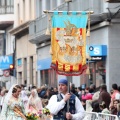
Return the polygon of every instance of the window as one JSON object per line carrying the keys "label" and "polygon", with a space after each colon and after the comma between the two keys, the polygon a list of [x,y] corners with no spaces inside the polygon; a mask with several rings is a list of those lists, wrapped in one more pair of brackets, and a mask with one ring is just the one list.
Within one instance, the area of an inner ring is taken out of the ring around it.
{"label": "window", "polygon": [[14,0],[0,0],[0,14],[2,14],[9,13],[7,14],[13,13]]}
{"label": "window", "polygon": [[34,72],[33,65],[33,56],[31,56],[30,59],[30,64],[29,62],[30,66],[30,73],[29,71],[30,75],[30,83],[33,84],[34,77],[33,76],[33,70]]}
{"label": "window", "polygon": [[24,80],[27,80],[27,58],[24,58],[24,64],[23,62],[24,68]]}
{"label": "window", "polygon": [[22,64],[22,59],[18,59],[17,62],[18,66],[21,66]]}

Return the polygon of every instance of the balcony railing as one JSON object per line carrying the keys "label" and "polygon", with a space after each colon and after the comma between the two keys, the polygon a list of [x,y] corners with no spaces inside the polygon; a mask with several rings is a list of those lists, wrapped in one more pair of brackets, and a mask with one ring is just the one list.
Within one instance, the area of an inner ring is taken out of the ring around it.
{"label": "balcony railing", "polygon": [[0,14],[13,14],[14,12],[14,6],[10,6],[12,5],[8,6],[0,6]]}
{"label": "balcony railing", "polygon": [[46,30],[47,28],[48,20],[46,15],[42,16],[31,22],[29,26],[29,38],[30,42],[35,43],[37,43],[39,40],[39,42],[44,39],[48,39],[49,37],[45,35]]}

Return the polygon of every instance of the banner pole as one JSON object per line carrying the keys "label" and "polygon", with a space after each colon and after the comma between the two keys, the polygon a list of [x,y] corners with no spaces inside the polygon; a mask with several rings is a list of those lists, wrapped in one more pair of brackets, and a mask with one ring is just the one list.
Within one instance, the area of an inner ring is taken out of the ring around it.
{"label": "banner pole", "polygon": [[[71,80],[71,76],[68,76],[68,93],[70,93],[71,92],[70,87],[70,82],[73,82]],[[67,11],[69,14],[69,3],[73,1],[69,0],[65,0],[66,4],[67,2],[67,7],[68,7]],[[67,110],[68,114],[69,112],[70,105],[69,104],[70,100],[68,100],[67,103]],[[69,119],[68,118],[68,120],[69,120]]]}
{"label": "banner pole", "polygon": [[[43,12],[46,13],[54,13],[55,11],[44,10]],[[91,11],[85,11],[87,14],[93,14],[95,12]],[[58,13],[62,13],[66,11],[57,11]],[[83,11],[75,11],[78,13],[82,13]],[[72,13],[74,11],[67,11],[68,13]]]}

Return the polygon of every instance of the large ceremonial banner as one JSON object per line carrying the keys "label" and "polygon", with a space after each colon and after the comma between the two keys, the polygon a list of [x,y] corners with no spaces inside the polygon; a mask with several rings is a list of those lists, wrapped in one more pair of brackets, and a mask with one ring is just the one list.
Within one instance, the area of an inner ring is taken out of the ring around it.
{"label": "large ceremonial banner", "polygon": [[82,73],[86,68],[86,30],[87,18],[87,13],[85,12],[83,12],[80,14],[78,16],[76,12],[72,12],[69,16],[67,12],[63,12],[62,14],[57,13],[59,12],[54,12],[53,16],[52,17],[52,29],[51,42],[52,58],[52,62],[51,67],[55,69],[56,70],[58,74],[65,75],[69,76],[76,75],[76,76],[82,74]]}

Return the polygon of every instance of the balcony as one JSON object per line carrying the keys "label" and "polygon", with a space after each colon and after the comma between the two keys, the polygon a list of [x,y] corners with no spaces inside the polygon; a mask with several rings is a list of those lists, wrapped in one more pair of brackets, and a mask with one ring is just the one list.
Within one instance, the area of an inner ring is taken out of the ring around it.
{"label": "balcony", "polygon": [[50,39],[50,36],[46,36],[45,34],[47,27],[47,16],[45,15],[46,16],[42,16],[37,19],[36,20],[31,22],[29,25],[29,40],[31,43],[35,43],[36,44],[44,40]]}
{"label": "balcony", "polygon": [[[91,1],[94,3],[90,3],[90,5],[88,4],[89,0],[85,0],[87,1],[85,2],[82,0],[73,0],[72,4],[71,2],[69,8],[70,11],[74,10],[75,11],[88,10],[89,8],[90,7],[92,11],[93,9],[94,13],[95,14],[91,15],[91,24],[95,24],[99,22],[103,21],[104,18],[105,20],[106,14],[101,15],[99,14],[103,12],[103,7],[102,9],[103,3],[103,2],[99,0],[95,0]],[[45,34],[47,27],[48,18],[47,18],[46,14],[45,14],[41,16],[35,20],[31,22],[30,21],[29,28],[29,41],[34,44],[37,44],[46,40],[49,40],[50,38],[50,36],[46,35]],[[53,10],[62,11],[67,11],[68,7],[67,4],[63,4],[59,6],[55,9]],[[90,6],[91,5],[91,8]]]}
{"label": "balcony", "polygon": [[106,2],[113,3],[120,3],[120,0],[106,0]]}
{"label": "balcony", "polygon": [[4,30],[8,27],[12,25],[14,21],[14,6],[0,6],[0,30]]}
{"label": "balcony", "polygon": [[10,5],[8,6],[0,6],[0,14],[13,14],[14,12],[14,6]]}

